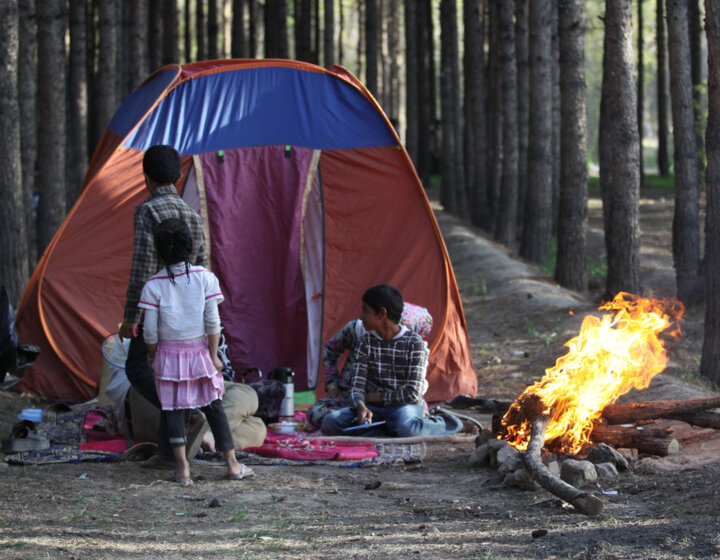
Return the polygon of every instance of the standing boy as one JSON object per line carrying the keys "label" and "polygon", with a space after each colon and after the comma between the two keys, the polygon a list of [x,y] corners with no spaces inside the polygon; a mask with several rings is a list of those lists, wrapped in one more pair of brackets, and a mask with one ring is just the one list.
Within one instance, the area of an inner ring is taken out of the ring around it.
{"label": "standing boy", "polygon": [[394,287],[383,284],[368,289],[362,296],[362,309],[360,318],[368,332],[362,336],[354,351],[350,396],[352,406],[328,413],[322,420],[322,431],[329,435],[339,435],[346,428],[368,422],[385,421],[385,425],[358,429],[346,433],[367,436],[389,435],[400,437],[453,434],[462,428],[462,422],[454,416],[444,415],[425,418],[423,396],[427,385],[425,380],[428,352],[426,345],[419,335],[399,324],[403,308],[402,294]]}

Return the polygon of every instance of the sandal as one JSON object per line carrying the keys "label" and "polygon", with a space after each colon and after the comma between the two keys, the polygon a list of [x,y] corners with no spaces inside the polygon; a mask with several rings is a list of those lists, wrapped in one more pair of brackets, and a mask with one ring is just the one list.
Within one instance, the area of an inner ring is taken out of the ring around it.
{"label": "sandal", "polygon": [[253,476],[255,473],[255,471],[243,464],[241,464],[241,472],[237,474],[227,474],[225,479],[233,481],[240,480]]}
{"label": "sandal", "polygon": [[177,476],[175,471],[174,470],[172,480],[176,483],[184,487],[192,486],[194,484],[192,478],[188,477],[183,477]]}

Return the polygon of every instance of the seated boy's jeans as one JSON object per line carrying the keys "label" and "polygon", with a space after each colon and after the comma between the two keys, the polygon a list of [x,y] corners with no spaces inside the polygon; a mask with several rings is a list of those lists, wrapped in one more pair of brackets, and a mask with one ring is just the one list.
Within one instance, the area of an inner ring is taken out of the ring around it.
{"label": "seated boy's jeans", "polygon": [[458,432],[462,427],[462,423],[458,418],[449,416],[438,416],[423,418],[424,408],[422,403],[414,404],[395,405],[383,407],[375,405],[365,404],[372,413],[372,422],[385,420],[387,424],[366,429],[361,429],[343,432],[345,428],[356,425],[356,412],[354,408],[347,407],[339,410],[330,412],[323,418],[321,430],[328,435],[351,435],[367,437],[409,437],[435,435],[446,435]]}

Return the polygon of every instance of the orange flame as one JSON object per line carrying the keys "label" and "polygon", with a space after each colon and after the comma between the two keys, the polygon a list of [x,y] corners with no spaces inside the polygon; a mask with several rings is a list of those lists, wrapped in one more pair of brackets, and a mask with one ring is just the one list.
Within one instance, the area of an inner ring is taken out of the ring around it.
{"label": "orange flame", "polygon": [[530,433],[532,419],[523,411],[523,404],[539,398],[546,414],[552,415],[546,430],[546,442],[569,453],[576,453],[589,443],[594,421],[600,417],[603,409],[629,390],[646,388],[653,377],[664,369],[668,361],[663,340],[658,337],[665,330],[664,337],[680,338],[679,321],[684,311],[682,303],[675,301],[647,299],[621,292],[613,300],[601,306],[598,310],[615,312],[601,317],[585,316],[579,335],[566,343],[569,352],[558,359],[553,367],[546,370],[544,378],[527,388],[502,418],[503,438],[519,449],[525,449]]}

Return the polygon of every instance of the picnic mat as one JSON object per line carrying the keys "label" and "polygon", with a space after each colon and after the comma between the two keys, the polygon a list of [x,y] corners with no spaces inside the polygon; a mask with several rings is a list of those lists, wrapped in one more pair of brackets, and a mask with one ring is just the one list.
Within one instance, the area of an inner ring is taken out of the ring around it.
{"label": "picnic mat", "polygon": [[[44,410],[42,422],[35,424],[36,434],[49,440],[51,445],[46,449],[29,450],[7,455],[3,459],[10,464],[27,465],[39,465],[59,463],[77,463],[85,461],[115,461],[123,459],[123,453],[135,443],[122,435],[114,434],[114,426],[109,411],[97,406],[96,400],[77,405],[53,407]],[[289,435],[269,433],[262,446],[246,449],[237,453],[237,458],[248,464],[289,466],[294,465],[327,465],[351,468],[410,463],[422,461],[426,452],[425,443],[379,443],[336,441],[314,438],[313,434],[301,433]],[[213,464],[222,462],[221,453],[200,453],[192,462],[199,464]]]}

